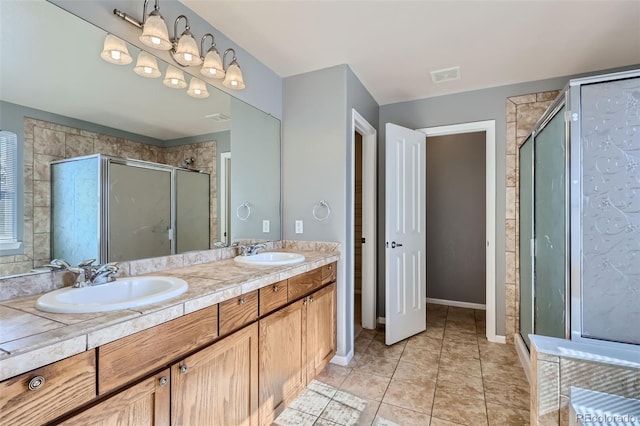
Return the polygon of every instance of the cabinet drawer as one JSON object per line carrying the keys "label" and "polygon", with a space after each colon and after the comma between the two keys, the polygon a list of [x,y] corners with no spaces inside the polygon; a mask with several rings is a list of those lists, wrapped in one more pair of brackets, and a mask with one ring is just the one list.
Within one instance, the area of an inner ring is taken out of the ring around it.
{"label": "cabinet drawer", "polygon": [[332,263],[327,265],[325,265],[321,267],[322,273],[322,285],[327,284],[336,281],[337,265],[336,261]]}
{"label": "cabinet drawer", "polygon": [[258,316],[258,290],[255,290],[224,302],[220,303],[220,326],[219,330],[221,336],[225,335],[234,331],[253,321],[257,320]]}
{"label": "cabinet drawer", "polygon": [[322,286],[322,277],[321,268],[316,269],[291,278],[288,281],[288,301],[293,301],[309,293]]}
{"label": "cabinet drawer", "polygon": [[284,280],[268,286],[264,287],[259,290],[260,299],[260,316],[264,315],[286,304],[288,299],[288,282]]}
{"label": "cabinet drawer", "polygon": [[101,395],[136,379],[168,364],[180,356],[212,341],[218,336],[218,305],[212,306],[131,335],[99,347],[98,354],[99,371],[98,376],[98,390]]}
{"label": "cabinet drawer", "polygon": [[2,415],[2,424],[11,425],[39,425],[50,421],[90,401],[96,397],[96,363],[95,352],[91,350],[71,357],[7,380],[0,384],[0,411]]}

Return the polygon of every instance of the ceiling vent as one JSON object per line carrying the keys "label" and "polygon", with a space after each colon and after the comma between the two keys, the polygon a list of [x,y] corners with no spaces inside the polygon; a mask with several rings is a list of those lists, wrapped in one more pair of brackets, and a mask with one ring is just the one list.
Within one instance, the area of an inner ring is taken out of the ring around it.
{"label": "ceiling vent", "polygon": [[431,72],[431,76],[433,83],[440,83],[453,80],[457,80],[461,78],[460,71],[460,66],[449,68],[433,71]]}
{"label": "ceiling vent", "polygon": [[225,122],[230,120],[230,117],[224,114],[220,113],[213,113],[215,114],[206,115],[205,118],[211,119],[217,122]]}

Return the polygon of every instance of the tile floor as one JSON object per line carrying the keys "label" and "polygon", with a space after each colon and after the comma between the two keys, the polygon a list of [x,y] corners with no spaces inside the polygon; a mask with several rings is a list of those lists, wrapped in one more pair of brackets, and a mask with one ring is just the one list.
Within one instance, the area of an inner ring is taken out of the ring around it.
{"label": "tile floor", "polygon": [[355,343],[355,357],[347,367],[330,364],[275,421],[275,425],[394,425],[419,426],[476,425],[522,426],[529,424],[529,386],[513,346],[490,343],[485,340],[485,312],[430,304],[427,308],[427,331],[391,346],[384,345],[384,330],[359,330]]}

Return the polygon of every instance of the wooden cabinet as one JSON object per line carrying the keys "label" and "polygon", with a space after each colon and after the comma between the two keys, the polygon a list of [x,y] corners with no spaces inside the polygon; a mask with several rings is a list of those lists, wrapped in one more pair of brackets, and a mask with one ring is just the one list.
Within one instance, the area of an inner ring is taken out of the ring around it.
{"label": "wooden cabinet", "polygon": [[220,326],[219,331],[221,337],[241,328],[245,325],[257,320],[259,315],[258,308],[259,301],[258,298],[258,291],[256,290],[225,301],[220,304],[220,311],[219,322]]}
{"label": "wooden cabinet", "polygon": [[305,340],[306,330],[306,299],[297,301],[277,311],[259,321],[259,369],[258,373],[259,381],[260,425],[270,425],[284,407],[302,391],[306,385],[306,344]]}
{"label": "wooden cabinet", "polygon": [[287,304],[288,300],[288,280],[284,280],[274,284],[264,287],[259,290],[260,308],[260,315],[263,316]]}
{"label": "wooden cabinet", "polygon": [[307,384],[321,372],[335,354],[336,350],[336,285],[335,282],[309,296],[307,306]]}
{"label": "wooden cabinet", "polygon": [[63,425],[129,425],[170,426],[170,373],[167,369],[109,398],[61,423]]}
{"label": "wooden cabinet", "polygon": [[184,316],[104,345],[98,348],[98,361],[99,365],[98,382],[98,390],[100,395],[104,394],[167,365],[178,357],[205,345],[213,341],[218,335],[218,306],[215,305]]}
{"label": "wooden cabinet", "polygon": [[319,268],[288,279],[288,300],[293,301],[310,293],[316,289],[322,286],[322,273],[321,268]]}
{"label": "wooden cabinet", "polygon": [[5,425],[40,425],[50,421],[90,401],[96,397],[96,359],[94,351],[87,351],[4,381],[0,385],[0,403],[1,423]]}
{"label": "wooden cabinet", "polygon": [[171,366],[171,416],[173,425],[241,425],[252,426],[258,424],[258,324],[254,323],[214,344]]}

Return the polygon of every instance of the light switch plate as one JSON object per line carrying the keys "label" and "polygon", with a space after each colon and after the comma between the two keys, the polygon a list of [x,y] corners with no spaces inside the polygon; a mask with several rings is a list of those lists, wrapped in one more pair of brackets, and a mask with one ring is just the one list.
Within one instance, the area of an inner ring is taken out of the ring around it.
{"label": "light switch plate", "polygon": [[269,233],[270,231],[270,221],[268,220],[263,220],[262,223],[262,229],[263,233]]}
{"label": "light switch plate", "polygon": [[296,220],[295,223],[295,233],[298,234],[303,234],[303,220]]}

